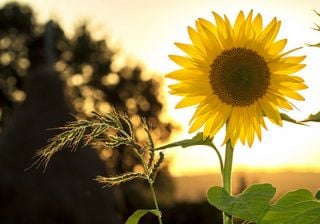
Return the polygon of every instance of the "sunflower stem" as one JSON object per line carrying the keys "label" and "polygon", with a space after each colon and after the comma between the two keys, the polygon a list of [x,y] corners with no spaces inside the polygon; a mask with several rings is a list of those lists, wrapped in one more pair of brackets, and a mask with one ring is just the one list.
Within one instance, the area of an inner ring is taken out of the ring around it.
{"label": "sunflower stem", "polygon": [[[231,144],[231,143],[230,139],[226,144],[225,161],[222,175],[223,179],[223,187],[230,195],[232,192],[232,187],[231,176],[232,172],[233,154],[233,150],[234,150]],[[226,224],[233,224],[233,220],[232,216],[224,212],[223,215],[223,223]]]}

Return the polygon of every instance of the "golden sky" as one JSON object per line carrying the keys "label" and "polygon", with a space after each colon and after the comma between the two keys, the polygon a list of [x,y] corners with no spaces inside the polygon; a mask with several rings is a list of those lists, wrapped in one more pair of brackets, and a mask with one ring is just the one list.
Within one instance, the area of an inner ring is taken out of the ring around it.
{"label": "golden sky", "polygon": [[[277,39],[288,38],[287,49],[303,46],[307,43],[320,42],[320,33],[311,29],[315,23],[320,24],[320,18],[314,13],[312,9],[320,9],[320,0],[314,0],[92,0],[88,1],[70,0],[19,0],[32,5],[41,21],[45,21],[49,18],[56,18],[70,32],[74,26],[85,20],[90,21],[91,27],[99,36],[106,36],[110,42],[120,47],[123,54],[127,57],[136,59],[144,63],[149,71],[155,71],[162,75],[178,67],[168,59],[168,54],[183,54],[174,47],[174,42],[189,42],[187,34],[187,26],[194,26],[194,21],[200,17],[213,21],[211,11],[215,11],[220,14],[226,14],[233,22],[240,9],[247,13],[252,9],[256,13],[262,13],[265,25],[275,16],[283,22]],[[310,124],[310,127],[300,126],[285,123],[283,127],[277,127],[267,122],[268,130],[263,133],[262,143],[257,140],[251,149],[237,145],[234,157],[235,163],[235,169],[260,169],[269,170],[286,169],[320,171],[320,124]],[[315,113],[320,110],[320,48],[305,47],[295,54],[307,54],[306,67],[300,74],[305,80],[309,88],[301,93],[307,99],[303,102],[294,102],[299,110],[287,114],[301,120],[311,113]],[[171,170],[174,175],[185,175],[206,172],[218,171],[218,162],[214,152],[206,148],[178,149],[167,154],[171,159]],[[169,96],[168,113],[179,123],[187,125],[193,110],[183,109],[175,110],[174,105],[179,98]],[[223,153],[224,149],[220,145],[222,141],[223,133],[220,133],[216,138],[215,143]],[[186,125],[184,130],[175,136],[177,139],[188,138]],[[9,1],[3,0],[1,4]],[[163,91],[168,92],[167,87]]]}

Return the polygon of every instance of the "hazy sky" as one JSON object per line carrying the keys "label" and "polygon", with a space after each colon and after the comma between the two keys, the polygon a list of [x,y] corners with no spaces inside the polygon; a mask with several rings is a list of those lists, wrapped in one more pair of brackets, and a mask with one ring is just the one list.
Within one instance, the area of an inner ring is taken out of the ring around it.
{"label": "hazy sky", "polygon": [[[320,24],[320,18],[315,15],[313,9],[320,9],[320,0],[314,0],[214,0],[89,0],[20,0],[19,2],[31,3],[40,21],[45,21],[51,17],[58,19],[63,26],[71,33],[74,26],[85,20],[89,20],[93,30],[100,36],[106,35],[110,42],[120,47],[123,55],[137,59],[146,65],[149,71],[157,71],[161,75],[178,67],[168,59],[167,54],[182,54],[174,47],[173,42],[189,42],[187,34],[187,26],[194,26],[194,20],[200,17],[212,20],[211,11],[215,11],[221,14],[225,13],[233,21],[239,10],[244,10],[246,14],[251,8],[256,13],[262,13],[265,25],[275,16],[283,22],[278,39],[287,38],[288,42],[287,49],[304,46],[304,43],[311,43],[320,42],[320,33],[311,29],[315,23]],[[277,169],[281,168],[302,169],[320,171],[320,124],[311,124],[311,127],[297,126],[285,123],[281,129],[268,122],[268,132],[264,132],[262,142],[256,141],[251,149],[237,146],[235,154],[235,169],[245,168],[260,169]],[[320,111],[320,49],[307,47],[295,54],[307,54],[305,62],[307,66],[300,74],[305,80],[310,89],[302,92],[307,101],[295,103],[299,110],[288,114],[300,119],[305,118],[308,114]],[[217,160],[213,151],[202,148],[184,149],[174,154],[170,153],[172,160],[172,171],[176,174],[188,174],[205,171],[217,171]],[[170,115],[180,123],[187,123],[192,114],[192,110],[179,109],[174,111],[174,105],[178,98],[170,96],[168,108]],[[186,129],[176,137],[181,138],[188,136]],[[216,144],[219,146],[223,132],[216,138]],[[1,4],[8,1],[1,0]],[[165,88],[165,92],[169,90]]]}

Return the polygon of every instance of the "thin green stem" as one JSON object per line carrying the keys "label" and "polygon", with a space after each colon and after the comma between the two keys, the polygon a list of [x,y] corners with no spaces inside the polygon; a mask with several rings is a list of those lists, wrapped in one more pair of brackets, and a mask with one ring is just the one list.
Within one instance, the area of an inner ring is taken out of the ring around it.
{"label": "thin green stem", "polygon": [[162,224],[162,215],[158,205],[157,199],[154,189],[153,185],[153,181],[149,179],[149,184],[152,195],[154,201],[155,207],[159,214],[158,213],[158,218],[159,224]]}
{"label": "thin green stem", "polygon": [[211,147],[214,149],[217,154],[219,160],[221,173],[222,175],[224,171],[223,172],[224,168],[223,161],[221,155],[219,151],[213,143],[211,143]]}
{"label": "thin green stem", "polygon": [[[226,191],[231,194],[232,189],[231,176],[232,171],[233,155],[233,148],[231,144],[230,139],[226,144],[225,160],[224,165],[223,174],[223,186]],[[224,224],[233,224],[233,221],[232,216],[229,215],[225,213],[224,212],[223,217]]]}
{"label": "thin green stem", "polygon": [[154,182],[150,177],[150,173],[146,163],[145,162],[142,155],[138,152],[140,150],[136,150],[135,152],[141,161],[142,165],[143,165],[144,171],[148,179],[149,186],[151,191],[155,207],[155,208],[158,212],[157,218],[158,217],[159,224],[163,224],[162,222],[162,218],[160,209],[159,208],[157,199],[153,184]]}

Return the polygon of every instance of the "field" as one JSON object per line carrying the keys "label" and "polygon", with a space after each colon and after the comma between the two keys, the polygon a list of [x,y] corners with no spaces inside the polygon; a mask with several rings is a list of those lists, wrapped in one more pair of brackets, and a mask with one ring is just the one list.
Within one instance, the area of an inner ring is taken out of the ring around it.
{"label": "field", "polygon": [[[314,193],[320,188],[320,173],[304,172],[278,172],[270,173],[266,172],[248,173],[241,172],[233,174],[233,193],[236,194],[238,193],[247,186],[256,183],[270,183],[277,188],[276,197],[278,197],[282,194],[288,191],[293,191],[300,188],[304,188],[309,190]],[[209,174],[211,175],[187,176],[175,177],[176,193],[175,198],[180,201],[199,201],[204,199],[206,194],[207,189],[211,186],[216,185],[220,186],[221,183],[219,174]]]}

